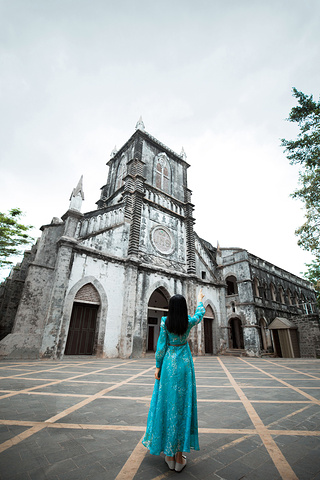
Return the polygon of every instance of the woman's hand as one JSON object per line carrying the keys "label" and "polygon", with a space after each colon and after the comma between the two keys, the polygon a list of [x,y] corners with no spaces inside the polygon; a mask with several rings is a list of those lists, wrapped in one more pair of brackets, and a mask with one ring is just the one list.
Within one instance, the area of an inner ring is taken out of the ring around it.
{"label": "woman's hand", "polygon": [[160,380],[160,368],[156,368],[155,371],[155,379]]}
{"label": "woman's hand", "polygon": [[201,303],[205,295],[203,294],[202,289],[201,287],[198,295],[198,304],[200,301]]}

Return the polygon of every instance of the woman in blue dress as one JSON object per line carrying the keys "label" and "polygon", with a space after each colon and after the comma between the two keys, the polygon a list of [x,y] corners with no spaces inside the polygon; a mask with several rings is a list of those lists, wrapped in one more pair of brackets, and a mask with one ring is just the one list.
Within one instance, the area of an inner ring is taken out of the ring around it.
{"label": "woman in blue dress", "polygon": [[165,455],[165,460],[170,469],[179,472],[186,466],[186,458],[181,452],[190,452],[190,449],[199,450],[197,411],[196,383],[192,356],[187,340],[191,328],[201,322],[205,312],[202,300],[204,296],[201,288],[198,297],[198,305],[194,316],[190,317],[187,313],[186,299],[181,295],[174,295],[169,302],[168,316],[161,319],[160,332],[155,356],[156,360],[155,383],[148,416],[146,434],[141,442],[149,449],[151,454],[158,455],[163,451]]}

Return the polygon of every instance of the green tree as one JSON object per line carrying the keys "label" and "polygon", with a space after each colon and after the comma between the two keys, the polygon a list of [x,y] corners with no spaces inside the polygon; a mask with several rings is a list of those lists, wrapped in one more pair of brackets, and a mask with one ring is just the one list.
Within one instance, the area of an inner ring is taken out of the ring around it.
{"label": "green tree", "polygon": [[320,306],[320,265],[319,261],[315,260],[313,260],[311,264],[305,264],[308,269],[308,271],[303,276],[307,279],[313,284],[315,289],[317,293],[317,301],[319,308]]}
{"label": "green tree", "polygon": [[312,253],[315,257],[311,264],[306,264],[308,270],[304,276],[313,283],[318,292],[318,300],[319,302],[320,278],[320,101],[315,102],[312,95],[308,96],[293,87],[293,96],[298,100],[298,105],[292,108],[289,115],[288,121],[296,123],[300,130],[295,140],[290,140],[282,139],[282,145],[291,164],[298,164],[301,168],[299,174],[299,188],[293,192],[292,197],[300,199],[303,203],[305,208],[305,223],[294,231],[298,237],[298,245],[304,249]]}
{"label": "green tree", "polygon": [[12,208],[7,214],[0,212],[0,268],[4,268],[13,264],[13,260],[10,260],[10,257],[18,255],[22,253],[23,247],[29,244],[33,241],[33,238],[29,236],[27,232],[33,227],[27,226],[19,222],[23,214],[19,208]]}

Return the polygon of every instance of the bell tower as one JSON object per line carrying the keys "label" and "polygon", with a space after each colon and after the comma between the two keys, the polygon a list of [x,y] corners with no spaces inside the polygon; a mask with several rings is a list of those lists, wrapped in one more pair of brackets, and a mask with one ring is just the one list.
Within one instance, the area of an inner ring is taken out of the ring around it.
{"label": "bell tower", "polygon": [[97,203],[99,208],[104,208],[123,203],[124,219],[129,225],[129,235],[127,253],[128,257],[135,259],[142,263],[174,270],[175,272],[195,274],[194,223],[193,213],[194,207],[191,201],[191,193],[187,185],[187,171],[189,167],[184,150],[179,155],[152,136],[146,132],[141,116],[137,123],[135,132],[120,150],[114,149],[108,163],[109,171],[107,184],[102,188],[101,197]]}

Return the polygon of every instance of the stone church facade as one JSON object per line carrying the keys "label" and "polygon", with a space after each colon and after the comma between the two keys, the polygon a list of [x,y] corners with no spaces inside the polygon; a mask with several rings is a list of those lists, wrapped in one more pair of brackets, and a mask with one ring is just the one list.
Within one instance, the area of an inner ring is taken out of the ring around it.
{"label": "stone church facade", "polygon": [[96,210],[81,214],[83,195],[82,178],[72,193],[69,208],[62,218],[54,218],[51,223],[41,227],[42,234],[36,245],[25,253],[24,259],[0,287],[1,342],[0,356],[10,358],[60,358],[64,355],[95,355],[99,357],[138,357],[155,350],[161,317],[166,314],[169,298],[176,293],[185,295],[191,313],[195,310],[197,291],[202,286],[205,296],[206,313],[203,322],[191,331],[190,345],[194,355],[234,353],[256,356],[273,352],[280,356],[320,356],[319,320],[314,291],[309,283],[241,249],[216,248],[198,236],[194,230],[193,204],[187,182],[188,165],[184,151],[179,155],[146,132],[141,119],[133,135],[118,151],[114,150],[108,163],[109,169],[107,183],[102,187]]}

